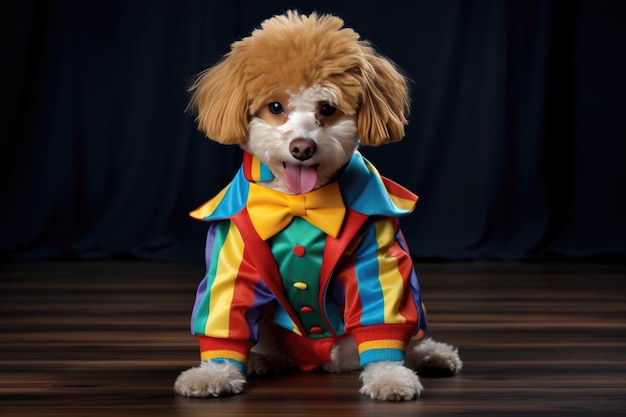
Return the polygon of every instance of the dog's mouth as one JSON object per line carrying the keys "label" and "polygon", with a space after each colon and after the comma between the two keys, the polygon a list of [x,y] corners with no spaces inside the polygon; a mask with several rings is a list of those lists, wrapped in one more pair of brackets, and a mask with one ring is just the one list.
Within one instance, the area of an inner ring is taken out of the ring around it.
{"label": "dog's mouth", "polygon": [[318,181],[317,169],[320,164],[310,165],[305,165],[298,163],[297,164],[284,162],[283,164],[284,170],[284,181],[289,190],[295,194],[301,194],[310,192],[314,189]]}

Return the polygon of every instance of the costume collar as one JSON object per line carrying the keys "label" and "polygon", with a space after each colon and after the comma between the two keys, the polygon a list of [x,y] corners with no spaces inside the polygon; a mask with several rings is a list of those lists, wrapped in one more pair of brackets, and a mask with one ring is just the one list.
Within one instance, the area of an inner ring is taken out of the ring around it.
{"label": "costume collar", "polygon": [[[359,152],[355,152],[344,171],[339,177],[337,181],[345,207],[368,216],[376,215],[397,217],[409,214],[413,210],[418,199],[416,195],[392,181],[381,176],[373,165],[362,156]],[[244,156],[244,162],[231,182],[213,198],[189,214],[194,218],[206,221],[213,221],[232,217],[247,206],[251,182],[270,180],[271,173],[267,167],[252,155],[246,152]]]}
{"label": "costume collar", "polygon": [[269,181],[275,178],[273,174],[267,165],[263,163],[251,153],[244,151],[243,162],[242,167],[245,178],[249,181],[255,183]]}

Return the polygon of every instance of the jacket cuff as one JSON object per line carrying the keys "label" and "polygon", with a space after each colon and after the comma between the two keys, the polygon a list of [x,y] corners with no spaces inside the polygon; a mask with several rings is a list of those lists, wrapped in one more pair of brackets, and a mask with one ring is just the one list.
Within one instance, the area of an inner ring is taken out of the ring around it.
{"label": "jacket cuff", "polygon": [[200,344],[200,355],[201,361],[212,361],[220,363],[227,361],[232,363],[238,367],[243,374],[246,374],[249,352],[253,345],[252,341],[242,341],[214,338],[201,335],[195,335]]}
{"label": "jacket cuff", "polygon": [[408,342],[415,331],[414,327],[410,325],[378,325],[352,329],[351,333],[357,343],[361,366],[364,367],[369,364],[374,362],[387,361],[401,362],[405,359]]}

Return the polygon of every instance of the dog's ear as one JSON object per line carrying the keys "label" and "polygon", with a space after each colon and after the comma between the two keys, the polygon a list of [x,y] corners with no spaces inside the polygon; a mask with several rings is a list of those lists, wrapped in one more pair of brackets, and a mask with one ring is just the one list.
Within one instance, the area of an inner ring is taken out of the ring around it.
{"label": "dog's ear", "polygon": [[391,61],[378,55],[369,45],[365,45],[363,49],[365,59],[360,71],[364,87],[364,91],[357,119],[358,129],[362,145],[375,146],[387,143],[402,140],[409,110],[409,98],[407,80],[399,71]]}
{"label": "dog's ear", "polygon": [[221,62],[201,73],[189,90],[193,94],[187,109],[197,114],[198,129],[204,132],[208,138],[223,144],[241,144],[247,139],[247,126],[249,120],[243,70],[239,59],[231,53],[223,58]]}

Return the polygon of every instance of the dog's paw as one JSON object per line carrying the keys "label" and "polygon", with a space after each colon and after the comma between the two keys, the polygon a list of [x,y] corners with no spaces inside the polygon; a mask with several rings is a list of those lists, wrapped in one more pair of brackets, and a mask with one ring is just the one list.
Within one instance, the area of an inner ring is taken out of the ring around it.
{"label": "dog's paw", "polygon": [[398,362],[386,362],[378,362],[367,365],[361,373],[360,378],[362,382],[360,393],[377,400],[398,401],[407,401],[417,398],[423,388],[418,377],[412,370],[407,368]]}
{"label": "dog's paw", "polygon": [[252,351],[249,358],[248,365],[248,375],[256,375],[277,374],[286,373],[294,369],[295,365],[290,359],[282,355],[275,355],[263,354]]}
{"label": "dog's paw", "polygon": [[458,353],[458,349],[451,345],[441,342],[437,342],[430,338],[420,341],[416,346],[410,346],[407,352],[406,366],[416,371],[419,375],[426,376],[440,377],[456,375],[462,370],[463,364]]}
{"label": "dog's paw", "polygon": [[216,397],[242,393],[246,383],[245,377],[234,364],[227,362],[220,363],[207,361],[200,364],[200,366],[189,369],[181,373],[174,384],[175,391],[179,394],[188,397]]}

